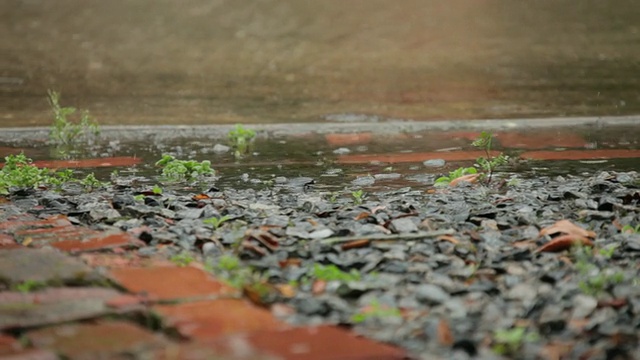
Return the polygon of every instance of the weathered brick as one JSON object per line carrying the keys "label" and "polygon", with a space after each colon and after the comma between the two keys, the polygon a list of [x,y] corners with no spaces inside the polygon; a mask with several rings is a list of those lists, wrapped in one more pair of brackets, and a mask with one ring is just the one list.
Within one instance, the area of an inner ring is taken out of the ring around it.
{"label": "weathered brick", "polygon": [[28,332],[26,336],[36,347],[53,350],[71,359],[108,359],[117,358],[126,354],[135,358],[135,354],[163,347],[167,341],[163,336],[153,333],[127,322],[102,322],[95,324],[71,324],[59,325]]}
{"label": "weathered brick", "polygon": [[223,335],[263,330],[267,331],[288,328],[289,326],[275,319],[269,311],[258,307],[247,301],[235,299],[221,299],[217,300],[172,305],[154,306],[153,311],[160,315],[167,326],[175,327],[181,335],[198,340],[211,340]]}
{"label": "weathered brick", "polygon": [[237,290],[220,281],[216,280],[204,271],[190,266],[185,267],[171,266],[154,266],[145,268],[117,268],[111,269],[109,275],[111,279],[132,293],[146,294],[152,300],[166,300],[175,299],[196,298],[214,296],[226,296],[237,294]]}

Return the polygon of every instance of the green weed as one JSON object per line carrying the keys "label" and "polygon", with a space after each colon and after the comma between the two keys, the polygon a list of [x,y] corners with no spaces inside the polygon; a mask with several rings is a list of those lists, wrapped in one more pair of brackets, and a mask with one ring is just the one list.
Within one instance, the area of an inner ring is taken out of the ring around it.
{"label": "green weed", "polygon": [[67,182],[72,180],[73,170],[65,170],[54,172],[45,168],[39,168],[32,164],[32,160],[23,154],[17,155],[8,155],[5,159],[4,167],[0,171],[0,194],[8,194],[10,188],[34,188],[39,186],[48,185],[59,186]]}
{"label": "green weed", "polygon": [[207,219],[203,220],[203,223],[206,224],[213,226],[214,230],[216,230],[225,222],[231,219],[228,215],[226,215],[219,218],[212,217],[212,218]]}
{"label": "green weed", "polygon": [[[595,254],[593,250],[589,247],[583,246],[575,246],[572,250],[572,254],[575,260],[575,267],[578,272],[580,280],[578,286],[583,293],[590,295],[597,296],[613,285],[621,283],[625,280],[624,274],[622,272],[599,268],[594,258]],[[607,259],[613,256],[616,246],[600,249],[598,254]]]}
{"label": "green weed", "polygon": [[493,351],[500,355],[509,355],[514,356],[524,342],[537,342],[539,338],[538,332],[530,332],[524,327],[519,326],[509,329],[499,329],[494,332],[493,337]]}
{"label": "green weed", "polygon": [[621,232],[624,233],[640,233],[640,224],[634,227],[631,225],[626,225],[622,227]]}
{"label": "green weed", "polygon": [[180,253],[175,255],[173,255],[169,260],[178,266],[183,267],[187,266],[195,260],[195,259],[191,253],[184,251]]}
{"label": "green weed", "polygon": [[50,139],[54,144],[65,145],[70,145],[74,143],[79,139],[87,136],[91,134],[95,136],[99,134],[100,130],[99,125],[95,120],[91,118],[88,111],[82,111],[80,117],[79,121],[75,122],[69,119],[78,110],[73,107],[61,107],[59,101],[60,95],[57,91],[48,90],[48,100],[54,117],[52,126],[51,126],[49,135]]}
{"label": "green weed", "polygon": [[362,204],[367,194],[360,189],[358,190],[350,192],[355,204],[359,205]]}
{"label": "green weed", "polygon": [[382,305],[376,300],[371,302],[371,303],[369,308],[353,315],[350,320],[354,323],[360,323],[364,322],[369,319],[375,318],[396,317],[401,317],[401,313],[400,309],[393,307]]}
{"label": "green weed", "polygon": [[245,128],[240,124],[236,124],[235,128],[228,133],[228,138],[231,145],[235,150],[235,158],[241,158],[249,152],[251,144],[256,135],[255,131],[250,129]]}
{"label": "green weed", "polygon": [[162,158],[154,164],[162,168],[162,176],[171,181],[188,180],[192,180],[204,176],[210,176],[215,174],[215,170],[211,168],[211,163],[207,159],[200,162],[193,160],[179,160],[170,155],[164,154]]}
{"label": "green weed", "polygon": [[80,180],[80,184],[84,186],[85,188],[94,189],[98,188],[105,185],[105,184],[97,179],[93,173],[91,173],[87,175],[84,179]]}
{"label": "green weed", "polygon": [[260,274],[256,272],[248,266],[243,266],[239,258],[234,255],[225,254],[219,257],[216,262],[207,261],[206,270],[214,274],[222,279],[230,285],[237,288],[241,288],[246,285],[252,283],[257,284],[265,281]]}
{"label": "green weed", "polygon": [[330,281],[351,282],[360,280],[361,274],[357,270],[353,269],[349,272],[345,272],[340,269],[335,265],[330,265],[326,266],[315,263],[312,272],[314,277],[319,280]]}
{"label": "green weed", "polygon": [[506,164],[509,158],[502,153],[495,157],[491,154],[491,152],[493,141],[493,134],[489,132],[483,131],[477,139],[472,142],[472,146],[483,149],[485,153],[485,157],[479,157],[473,167],[461,167],[452,171],[446,176],[439,177],[433,185],[439,187],[446,186],[455,179],[466,175],[477,174],[480,169],[480,178],[485,178],[487,183],[491,182],[493,174],[498,167]]}
{"label": "green weed", "polygon": [[478,158],[476,161],[476,165],[483,170],[484,175],[487,177],[487,183],[491,182],[494,171],[495,172],[496,168],[507,163],[509,158],[501,153],[495,158],[491,153],[493,138],[493,133],[483,131],[478,138],[471,144],[475,147],[483,149],[485,152],[485,157]]}
{"label": "green weed", "polygon": [[447,186],[451,181],[455,179],[463,176],[472,174],[476,174],[477,172],[476,168],[472,167],[461,167],[457,169],[450,172],[448,176],[444,176],[440,177],[435,181],[434,186],[440,187],[443,186]]}
{"label": "green weed", "polygon": [[24,293],[29,293],[46,287],[46,283],[41,281],[33,280],[27,280],[23,282],[12,286],[13,290],[15,290]]}

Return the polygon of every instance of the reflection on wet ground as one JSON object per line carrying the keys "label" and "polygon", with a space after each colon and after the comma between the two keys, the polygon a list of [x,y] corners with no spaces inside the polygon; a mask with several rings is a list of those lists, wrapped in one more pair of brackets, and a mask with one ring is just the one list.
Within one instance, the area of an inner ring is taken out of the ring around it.
{"label": "reflection on wet ground", "polygon": [[[81,172],[95,171],[99,178],[106,179],[115,168],[122,175],[138,175],[157,179],[159,171],[153,164],[165,154],[170,154],[180,159],[210,160],[219,177],[215,185],[219,187],[246,188],[266,188],[278,183],[278,178],[312,177],[317,188],[335,192],[347,188],[364,188],[371,191],[410,186],[419,189],[429,189],[437,177],[461,166],[470,166],[485,153],[470,145],[480,134],[478,128],[387,133],[383,132],[321,133],[311,131],[280,135],[264,132],[256,139],[250,155],[237,160],[231,151],[215,152],[215,145],[227,145],[226,132],[199,130],[200,136],[180,136],[179,128],[164,128],[175,136],[163,136],[161,141],[154,141],[151,133],[138,132],[138,136],[118,140],[118,132],[108,133],[93,145],[81,145],[79,159],[63,160],[57,148],[46,145],[46,139],[31,131],[23,132],[35,136],[18,138],[11,136],[0,138],[0,156],[22,152],[34,159],[38,165],[53,168],[76,168]],[[493,154],[503,152],[511,157],[510,163],[502,170],[509,173],[508,177],[524,177],[553,174],[560,175],[575,175],[603,170],[632,171],[640,169],[640,133],[635,130],[635,125],[618,126],[598,124],[556,128],[521,128],[495,131]]]}
{"label": "reflection on wet ground", "polygon": [[[45,125],[50,122],[45,96],[47,89],[61,90],[63,104],[90,110],[102,124],[186,124],[290,122],[311,121],[379,121],[383,119],[433,119],[640,114],[640,26],[640,8],[635,0],[606,1],[586,0],[578,2],[565,0],[521,1],[411,0],[400,2],[380,0],[264,1],[186,0],[178,2],[166,1],[7,0],[0,2],[0,70],[0,127]],[[369,114],[341,116],[331,114]]]}

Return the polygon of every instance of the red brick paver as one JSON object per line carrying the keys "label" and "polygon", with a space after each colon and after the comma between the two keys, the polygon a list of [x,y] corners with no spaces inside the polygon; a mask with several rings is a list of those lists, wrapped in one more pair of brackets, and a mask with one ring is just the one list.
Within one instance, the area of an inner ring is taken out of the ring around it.
{"label": "red brick paver", "polygon": [[406,354],[403,350],[384,344],[360,337],[347,330],[334,326],[326,325],[317,327],[303,327],[278,330],[261,331],[245,335],[241,335],[220,339],[215,344],[216,348],[222,353],[245,359],[251,359],[250,348],[263,353],[272,354],[283,359],[292,360],[400,360],[406,358]]}
{"label": "red brick paver", "polygon": [[163,336],[151,332],[127,322],[103,322],[95,324],[72,324],[60,325],[28,332],[25,336],[38,348],[52,349],[68,358],[77,359],[100,359],[107,358],[112,359],[125,354],[133,354],[155,348],[161,348],[166,341]]}
{"label": "red brick paver", "polygon": [[199,340],[212,340],[224,335],[257,331],[271,331],[289,327],[274,318],[269,311],[259,308],[245,300],[233,299],[220,299],[216,300],[165,306],[156,306],[153,310],[165,320],[167,326],[174,327],[183,336]]}
{"label": "red brick paver", "polygon": [[133,293],[145,294],[150,300],[172,300],[179,299],[198,298],[212,296],[228,296],[238,294],[237,290],[220,281],[216,280],[204,271],[193,267],[163,266],[158,267],[138,268],[119,268],[111,269],[109,277],[114,281],[129,291]]}
{"label": "red brick paver", "polygon": [[6,221],[0,224],[0,232],[4,232],[0,243],[5,243],[10,235],[16,242],[26,246],[37,247],[48,245],[61,250],[70,252],[98,250],[124,246],[138,246],[144,244],[132,235],[124,232],[100,232],[81,226],[75,226],[63,214],[43,219],[36,219],[29,217]]}

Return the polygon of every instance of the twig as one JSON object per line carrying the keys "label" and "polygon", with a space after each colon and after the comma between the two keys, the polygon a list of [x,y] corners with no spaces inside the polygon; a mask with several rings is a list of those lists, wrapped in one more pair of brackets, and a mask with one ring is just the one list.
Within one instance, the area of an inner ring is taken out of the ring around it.
{"label": "twig", "polygon": [[356,240],[385,241],[383,240],[404,240],[426,238],[432,238],[443,235],[450,235],[455,233],[455,229],[443,229],[445,230],[428,231],[415,233],[395,234],[391,235],[377,234],[371,234],[359,236],[354,236],[334,237],[316,240],[318,244],[325,245],[330,245],[348,242]]}

